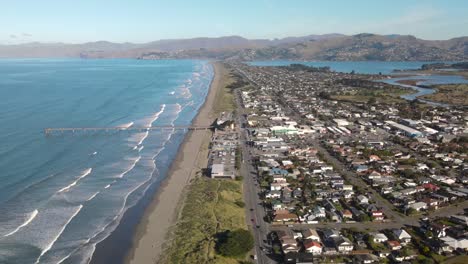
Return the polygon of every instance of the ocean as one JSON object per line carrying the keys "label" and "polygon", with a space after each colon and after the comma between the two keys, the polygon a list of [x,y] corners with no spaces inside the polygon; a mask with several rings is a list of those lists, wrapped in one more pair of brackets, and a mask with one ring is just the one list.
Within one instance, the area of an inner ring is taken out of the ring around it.
{"label": "ocean", "polygon": [[52,59],[5,59],[0,61],[0,263],[87,263],[93,255],[96,245],[113,233],[126,211],[140,201],[148,189],[155,190],[164,177],[185,135],[186,130],[140,131],[114,131],[86,132],[80,131],[56,132],[46,136],[43,128],[68,127],[143,127],[163,125],[189,125],[204,102],[214,73],[208,61],[190,60],[168,60],[152,61],[119,59],[109,60]]}

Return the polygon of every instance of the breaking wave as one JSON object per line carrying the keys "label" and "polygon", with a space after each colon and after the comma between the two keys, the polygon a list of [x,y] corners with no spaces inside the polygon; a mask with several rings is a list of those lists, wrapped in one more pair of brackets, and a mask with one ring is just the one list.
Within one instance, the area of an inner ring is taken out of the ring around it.
{"label": "breaking wave", "polygon": [[37,216],[38,212],[38,210],[37,209],[32,212],[27,220],[22,224],[16,228],[16,229],[9,233],[3,236],[6,237],[7,237],[12,235],[19,231],[22,228],[26,226],[32,221],[33,221],[36,216]]}
{"label": "breaking wave", "polygon": [[59,190],[58,193],[61,193],[69,190],[69,189],[77,184],[79,180],[80,180],[88,175],[92,172],[92,168],[90,168],[85,171],[84,172],[80,177],[73,182],[67,186]]}

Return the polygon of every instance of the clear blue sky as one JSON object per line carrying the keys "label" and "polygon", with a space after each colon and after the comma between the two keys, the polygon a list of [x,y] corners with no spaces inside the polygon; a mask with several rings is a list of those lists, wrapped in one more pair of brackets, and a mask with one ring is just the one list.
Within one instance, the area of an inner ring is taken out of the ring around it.
{"label": "clear blue sky", "polygon": [[231,35],[238,35],[250,38],[275,38],[313,34],[336,33],[353,34],[365,32],[384,34],[411,34],[424,39],[444,39],[468,35],[468,0],[426,0],[395,0],[389,1],[367,0],[328,0],[324,1],[304,0],[170,0],[69,0],[0,0],[0,43],[18,43],[35,41],[48,42],[65,42],[76,43],[101,40],[121,42],[144,42],[168,38],[213,37]]}

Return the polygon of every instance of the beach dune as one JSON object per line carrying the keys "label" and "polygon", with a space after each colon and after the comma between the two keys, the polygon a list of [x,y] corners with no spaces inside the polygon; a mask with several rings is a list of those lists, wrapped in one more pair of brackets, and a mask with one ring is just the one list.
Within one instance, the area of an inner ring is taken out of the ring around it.
{"label": "beach dune", "polygon": [[[166,239],[171,240],[167,233],[176,222],[181,207],[184,190],[194,176],[203,168],[207,166],[208,146],[212,131],[195,131],[190,131],[186,136],[171,167],[167,177],[162,184],[145,213],[138,227],[134,237],[133,246],[127,255],[124,263],[135,264],[140,264],[153,263],[157,262],[161,254]],[[210,90],[202,107],[192,123],[195,126],[204,126],[211,125],[217,117],[213,111],[216,95],[222,84],[220,73],[221,67],[218,62],[213,62],[214,76],[210,86]]]}

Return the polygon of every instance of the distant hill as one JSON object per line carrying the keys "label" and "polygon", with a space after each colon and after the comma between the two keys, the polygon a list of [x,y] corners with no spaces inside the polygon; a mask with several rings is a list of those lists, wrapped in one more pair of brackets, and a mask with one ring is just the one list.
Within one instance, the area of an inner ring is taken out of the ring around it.
{"label": "distant hill", "polygon": [[468,59],[468,37],[464,37],[441,41],[431,41],[418,39],[413,36],[406,36],[394,35],[386,36],[370,34],[357,34],[359,35],[337,37],[320,40],[297,43],[289,43],[272,47],[268,47],[251,51],[245,51],[239,54],[239,59],[251,60],[288,59],[352,61],[363,60],[402,61],[435,61],[440,60],[459,61]]}
{"label": "distant hill", "polygon": [[416,60],[427,61],[442,60],[459,61],[468,59],[468,37],[461,37],[448,40],[434,41],[424,40],[411,36],[394,34],[390,35],[379,35],[363,33],[351,36],[339,34],[311,35],[300,37],[290,37],[279,39],[248,39],[238,36],[230,36],[215,38],[200,38],[161,40],[142,44],[126,43],[115,43],[104,41],[93,42],[78,44],[52,43],[48,44],[40,43],[31,43],[19,45],[0,45],[0,57],[72,57],[95,58],[133,58],[150,59],[173,58],[205,58],[255,60],[287,59],[310,60],[335,60],[342,61],[365,60],[385,60],[389,61]]}

